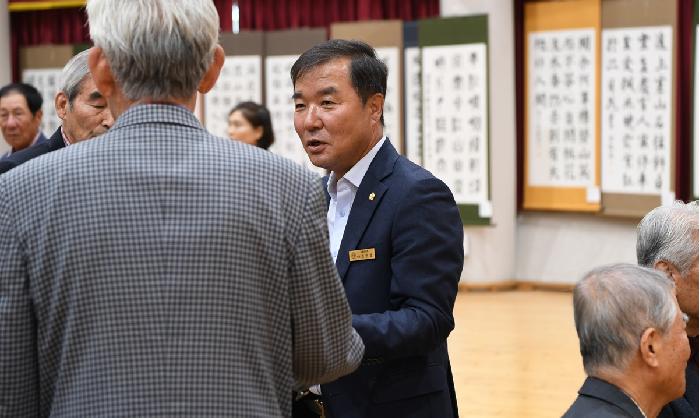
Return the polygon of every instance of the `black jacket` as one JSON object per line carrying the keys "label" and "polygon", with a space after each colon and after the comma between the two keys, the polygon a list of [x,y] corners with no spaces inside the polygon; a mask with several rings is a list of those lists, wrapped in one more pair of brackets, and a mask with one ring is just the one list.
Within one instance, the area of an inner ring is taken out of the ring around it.
{"label": "black jacket", "polygon": [[20,151],[11,154],[6,158],[0,160],[0,174],[4,173],[32,159],[47,153],[52,152],[65,147],[65,143],[62,136],[60,126],[51,137],[46,141],[39,143]]}
{"label": "black jacket", "polygon": [[563,418],[606,418],[621,417],[644,418],[642,413],[632,400],[616,386],[594,377],[588,377],[579,391],[579,396],[570,408],[563,416]]}

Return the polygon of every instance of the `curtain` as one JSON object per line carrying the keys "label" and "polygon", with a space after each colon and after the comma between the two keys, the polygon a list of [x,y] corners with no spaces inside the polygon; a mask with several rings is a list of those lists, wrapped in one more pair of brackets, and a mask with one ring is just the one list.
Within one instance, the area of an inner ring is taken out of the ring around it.
{"label": "curtain", "polygon": [[18,82],[21,78],[19,63],[19,51],[21,47],[45,44],[69,44],[90,43],[86,17],[84,9],[72,8],[41,11],[15,12],[10,13],[10,34],[12,65],[12,79]]}
{"label": "curtain", "polygon": [[[388,19],[401,19],[406,21],[439,16],[439,0],[284,0],[238,0],[240,30],[269,30],[290,29],[304,27],[329,27],[331,23],[339,21],[377,20]],[[232,27],[231,10],[234,0],[214,0],[221,18],[222,31],[231,31]]]}
{"label": "curtain", "polygon": [[[240,30],[269,30],[305,27],[329,27],[332,22],[374,19],[395,19],[412,20],[439,16],[439,0],[238,0]],[[16,82],[21,79],[19,64],[19,51],[21,47],[45,44],[65,44],[90,43],[85,11],[81,7],[40,11],[14,12],[10,13],[12,77]],[[232,29],[232,18],[231,13],[234,0],[214,0],[220,19],[221,30],[229,33]]]}
{"label": "curtain", "polygon": [[[677,9],[678,17],[678,62],[676,70],[677,84],[678,88],[676,98],[676,135],[678,139],[675,151],[677,168],[675,174],[676,197],[687,202],[693,197],[692,185],[693,165],[692,157],[693,119],[694,115],[693,108],[693,76],[694,62],[693,41],[696,23],[695,16],[697,16],[696,1],[690,0],[679,0]],[[700,164],[700,161],[695,161],[695,164]]]}

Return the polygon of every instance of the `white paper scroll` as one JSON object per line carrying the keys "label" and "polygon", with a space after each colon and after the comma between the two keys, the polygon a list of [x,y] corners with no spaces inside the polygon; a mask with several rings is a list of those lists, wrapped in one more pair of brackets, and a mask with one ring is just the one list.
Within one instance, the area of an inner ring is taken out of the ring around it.
{"label": "white paper scroll", "polygon": [[47,69],[27,69],[22,72],[22,82],[30,84],[37,88],[43,99],[43,104],[42,106],[43,114],[41,126],[41,130],[47,137],[51,136],[62,123],[56,113],[54,100],[57,93],[60,89],[62,82],[61,76],[62,68],[51,68]]}
{"label": "white paper scroll", "polygon": [[488,182],[487,93],[487,66],[486,43],[426,47],[422,49],[423,122],[423,166],[444,181],[450,188],[458,204],[485,204],[488,200]]}
{"label": "white paper scroll", "polygon": [[271,114],[273,130],[275,135],[275,143],[270,147],[270,151],[290,159],[303,166],[317,172],[321,175],[325,174],[325,170],[313,166],[308,157],[294,128],[294,103],[292,96],[294,92],[290,74],[290,70],[299,55],[286,55],[284,56],[270,56],[266,57],[265,71],[266,75],[266,105]]}
{"label": "white paper scroll", "polygon": [[405,153],[408,159],[417,164],[422,165],[423,161],[422,156],[422,133],[421,129],[422,125],[421,80],[421,53],[419,47],[410,47],[404,49],[404,69],[405,119],[406,121],[404,134],[406,146]]}
{"label": "white paper scroll", "polygon": [[529,185],[544,187],[586,187],[594,185],[596,177],[595,150],[596,128],[595,124],[596,54],[595,29],[532,32],[528,38],[528,132],[528,171]]}
{"label": "white paper scroll", "polygon": [[388,69],[387,86],[387,90],[384,105],[384,133],[390,140],[400,154],[404,153],[400,134],[400,103],[399,94],[400,90],[399,81],[400,64],[399,57],[399,48],[395,47],[381,47],[375,49],[377,53],[377,57],[384,62]]}
{"label": "white paper scroll", "polygon": [[601,103],[602,143],[602,192],[615,193],[659,194],[670,189],[670,168],[672,135],[671,122],[673,76],[672,69],[673,32],[670,26],[602,30],[602,96]]}
{"label": "white paper scroll", "polygon": [[695,90],[694,99],[695,116],[694,121],[694,158],[693,162],[694,178],[694,195],[696,198],[700,197],[700,48],[697,47],[700,42],[700,27],[696,27],[695,58],[695,75],[694,86]]}
{"label": "white paper scroll", "polygon": [[227,137],[228,115],[231,109],[238,103],[242,101],[253,101],[261,104],[261,77],[262,73],[261,64],[261,57],[256,55],[248,56],[229,56],[225,58],[225,62],[219,77],[213,89],[205,95],[205,119],[206,127],[212,134],[223,137]]}

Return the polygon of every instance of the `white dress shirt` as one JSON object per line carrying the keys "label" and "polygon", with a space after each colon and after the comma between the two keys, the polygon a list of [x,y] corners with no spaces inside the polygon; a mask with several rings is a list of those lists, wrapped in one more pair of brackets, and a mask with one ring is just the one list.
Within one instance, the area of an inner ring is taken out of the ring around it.
{"label": "white dress shirt", "polygon": [[352,205],[354,201],[357,191],[371,163],[386,139],[385,135],[365,156],[361,159],[341,178],[337,179],[335,173],[331,172],[328,180],[327,189],[330,196],[330,202],[327,215],[327,222],[329,231],[330,245],[330,250],[335,262],[336,261],[339,249]]}

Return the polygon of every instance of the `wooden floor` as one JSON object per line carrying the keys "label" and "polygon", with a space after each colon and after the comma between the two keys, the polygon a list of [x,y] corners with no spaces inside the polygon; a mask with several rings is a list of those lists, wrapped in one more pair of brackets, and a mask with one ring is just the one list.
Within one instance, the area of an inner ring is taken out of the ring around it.
{"label": "wooden floor", "polygon": [[474,418],[506,417],[531,418],[560,417],[575,399],[577,391],[585,378],[578,349],[578,342],[574,326],[571,293],[538,291],[476,292],[459,291],[454,311],[456,326],[448,341],[459,406],[460,417]]}

